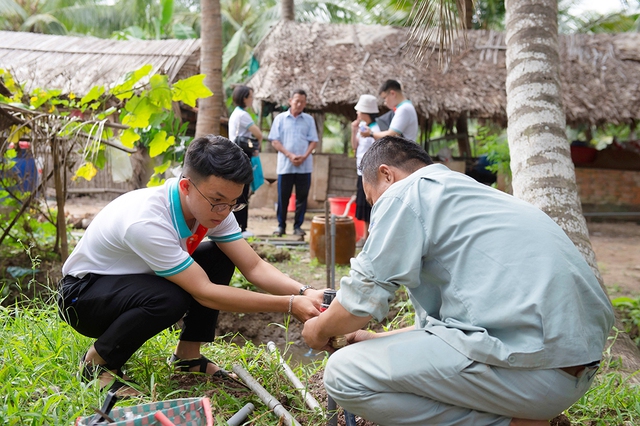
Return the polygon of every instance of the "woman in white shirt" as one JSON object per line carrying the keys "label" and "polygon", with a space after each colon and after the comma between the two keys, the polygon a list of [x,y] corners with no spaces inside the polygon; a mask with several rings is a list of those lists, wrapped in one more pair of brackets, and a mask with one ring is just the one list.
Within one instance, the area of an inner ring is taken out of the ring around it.
{"label": "woman in white shirt", "polygon": [[357,116],[356,120],[352,122],[352,130],[351,141],[352,147],[355,152],[358,178],[357,182],[356,205],[356,218],[365,222],[365,229],[364,234],[361,240],[357,242],[357,246],[362,247],[367,238],[371,211],[371,205],[367,202],[362,183],[362,177],[359,169],[361,161],[365,153],[375,141],[372,136],[363,136],[359,127],[362,125],[367,127],[371,134],[381,131],[376,121],[379,112],[376,96],[366,94],[361,96],[358,102],[354,108],[357,112]]}
{"label": "woman in white shirt", "polygon": [[[236,143],[237,136],[246,137],[250,137],[257,140],[257,149],[253,152],[253,156],[259,155],[259,151],[263,138],[262,132],[259,128],[253,121],[251,116],[246,109],[252,107],[253,101],[253,89],[244,85],[239,85],[234,88],[232,97],[233,101],[236,106],[229,119],[229,139]],[[245,185],[241,199],[237,202],[247,204],[247,208],[234,213],[241,229],[244,237],[249,237],[254,235],[247,231],[249,195],[250,191],[250,185]]]}

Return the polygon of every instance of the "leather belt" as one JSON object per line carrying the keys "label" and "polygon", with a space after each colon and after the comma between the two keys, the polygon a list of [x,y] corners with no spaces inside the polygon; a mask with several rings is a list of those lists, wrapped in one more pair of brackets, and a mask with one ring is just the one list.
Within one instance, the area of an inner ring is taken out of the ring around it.
{"label": "leather belt", "polygon": [[582,365],[568,367],[560,368],[563,371],[575,377],[578,377],[582,371],[583,371],[587,368],[592,367],[596,367],[599,365],[599,361],[596,361],[591,363]]}

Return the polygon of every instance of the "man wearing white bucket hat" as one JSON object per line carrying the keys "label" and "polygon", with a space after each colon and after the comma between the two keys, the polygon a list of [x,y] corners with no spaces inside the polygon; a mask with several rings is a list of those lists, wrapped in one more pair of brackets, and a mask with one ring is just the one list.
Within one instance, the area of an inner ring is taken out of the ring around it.
{"label": "man wearing white bucket hat", "polygon": [[367,202],[362,183],[362,174],[360,170],[360,163],[365,153],[375,140],[372,136],[363,136],[360,131],[367,130],[373,133],[381,131],[376,121],[379,112],[376,97],[368,94],[360,95],[359,101],[354,108],[357,113],[357,118],[351,124],[352,128],[351,143],[356,156],[357,173],[358,177],[357,182],[356,205],[356,218],[365,222],[365,228],[363,238],[355,243],[358,246],[363,246],[368,236],[368,229],[370,221],[371,205]]}

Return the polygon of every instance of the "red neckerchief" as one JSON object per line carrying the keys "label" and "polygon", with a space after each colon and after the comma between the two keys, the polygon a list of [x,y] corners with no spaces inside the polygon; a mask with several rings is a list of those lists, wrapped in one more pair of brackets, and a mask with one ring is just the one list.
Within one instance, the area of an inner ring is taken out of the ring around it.
{"label": "red neckerchief", "polygon": [[208,229],[200,224],[199,225],[195,233],[191,236],[187,238],[186,244],[188,253],[191,255],[195,250],[206,234]]}

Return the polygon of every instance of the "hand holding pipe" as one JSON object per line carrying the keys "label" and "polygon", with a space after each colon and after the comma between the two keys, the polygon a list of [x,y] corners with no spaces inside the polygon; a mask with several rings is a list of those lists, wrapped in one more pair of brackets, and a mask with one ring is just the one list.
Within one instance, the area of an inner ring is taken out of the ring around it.
{"label": "hand holding pipe", "polygon": [[[323,312],[330,307],[329,306],[335,298],[337,293],[336,290],[331,289],[326,289],[324,292],[322,306],[320,310]],[[329,339],[329,344],[335,349],[339,349],[347,345],[347,339],[343,334],[338,336],[334,336]]]}

